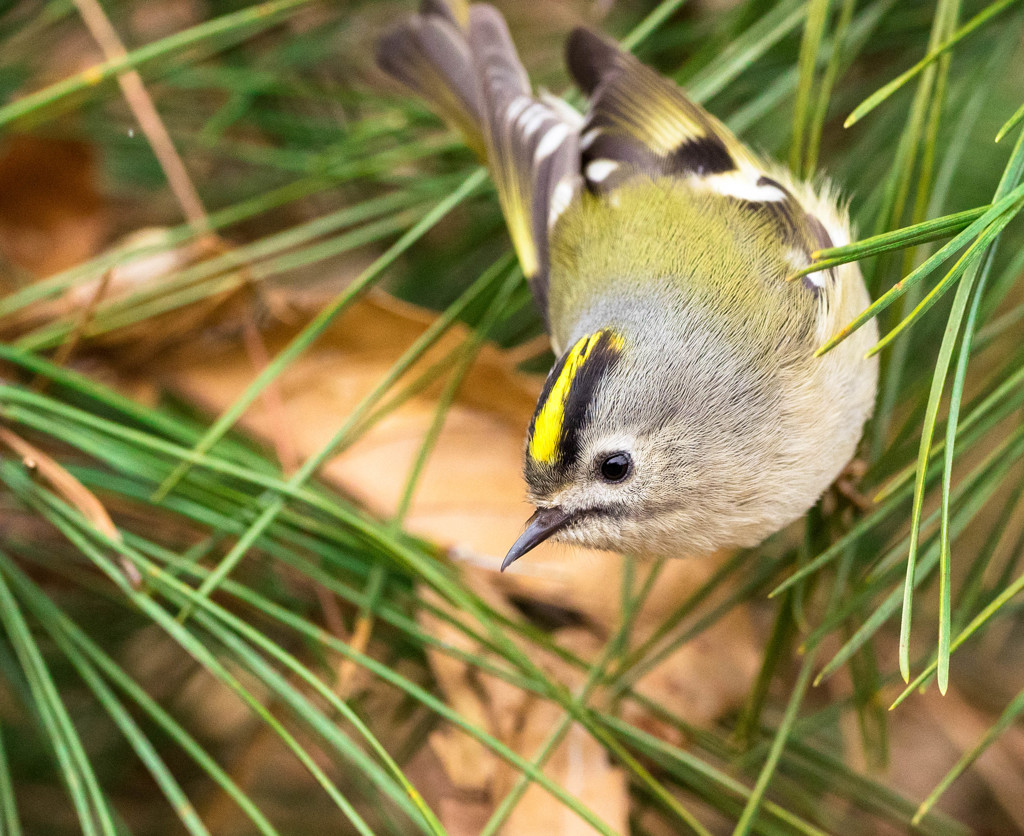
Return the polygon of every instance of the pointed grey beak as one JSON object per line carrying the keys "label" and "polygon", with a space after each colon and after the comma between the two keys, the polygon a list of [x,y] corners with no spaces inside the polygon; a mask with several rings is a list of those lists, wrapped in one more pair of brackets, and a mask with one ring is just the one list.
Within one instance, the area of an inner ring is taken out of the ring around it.
{"label": "pointed grey beak", "polygon": [[565,526],[570,521],[570,514],[559,507],[537,509],[528,521],[526,529],[513,545],[504,559],[500,568],[502,572],[514,562]]}

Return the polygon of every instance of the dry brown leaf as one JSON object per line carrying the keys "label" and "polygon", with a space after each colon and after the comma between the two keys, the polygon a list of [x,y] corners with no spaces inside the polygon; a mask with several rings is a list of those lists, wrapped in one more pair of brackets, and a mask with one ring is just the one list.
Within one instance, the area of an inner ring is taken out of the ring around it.
{"label": "dry brown leaf", "polygon": [[[628,833],[629,796],[627,775],[624,770],[611,764],[604,747],[577,723],[573,723],[545,765],[544,772],[591,810],[616,833]],[[503,832],[517,836],[588,836],[596,831],[539,785],[531,784],[511,814]],[[564,710],[556,704],[533,698],[516,722],[511,746],[518,752],[529,758],[535,758],[563,718]],[[603,641],[584,628],[566,628],[553,633],[558,645],[585,659],[593,660],[603,648]],[[546,673],[566,684],[576,693],[583,685],[587,674],[552,655],[539,660]],[[520,776],[519,771],[503,762],[499,772],[499,800],[512,788]]]}
{"label": "dry brown leaf", "polygon": [[[593,662],[619,623],[623,558],[606,553],[579,551],[545,543],[503,576],[495,571],[530,513],[521,477],[523,439],[542,381],[518,372],[509,356],[488,344],[469,370],[422,477],[404,523],[408,530],[446,546],[463,567],[464,580],[495,609],[515,615],[509,596],[575,610],[587,628],[566,628],[553,634],[558,642]],[[303,458],[315,454],[334,434],[343,420],[432,321],[432,315],[373,293],[348,311],[279,378],[287,424],[283,429],[257,405],[242,419],[245,428],[265,437],[286,431]],[[677,649],[639,681],[638,688],[696,724],[707,724],[739,706],[757,670],[757,643],[746,609],[737,609],[697,639]],[[443,380],[418,394],[325,464],[321,475],[378,516],[393,516],[410,470],[433,419]],[[439,651],[427,651],[436,682],[452,706],[470,722],[487,730],[526,757],[534,757],[563,710]],[[432,735],[429,744],[451,782],[452,791],[439,806],[447,826],[479,820],[482,797],[494,808],[519,774],[479,743],[452,727]],[[547,772],[622,833],[628,830],[626,776],[608,762],[604,749],[581,728],[574,728],[551,758]],[[252,381],[252,370],[241,347],[222,345],[219,352],[179,349],[147,373],[212,413],[224,411]],[[708,579],[725,555],[698,560],[667,561],[630,634],[635,646]],[[586,824],[536,786],[520,800],[505,833],[589,834]],[[481,657],[488,654],[454,626],[423,611],[418,615],[426,629],[449,644]],[[461,345],[468,333],[457,327],[439,341],[411,371],[409,381]],[[558,681],[578,686],[580,673],[555,657],[536,660]],[[278,323],[264,336],[272,355],[295,336],[299,325]],[[668,731],[632,707],[629,720],[665,736]],[[636,564],[636,589],[653,564]],[[423,597],[445,607],[428,589]]]}
{"label": "dry brown leaf", "polygon": [[96,253],[108,230],[107,206],[99,191],[97,167],[93,147],[80,141],[29,136],[12,136],[0,146],[0,251],[5,257],[36,277],[45,277],[80,263]]}
{"label": "dry brown leaf", "polygon": [[[118,329],[89,336],[92,344],[105,349],[116,349],[118,366],[143,366],[168,349],[182,342],[198,343],[197,349],[227,338],[233,339],[240,331],[244,316],[251,312],[253,298],[244,270],[228,269],[203,280],[217,284],[217,289],[195,302],[170,309],[164,313]],[[172,246],[169,229],[149,228],[132,233],[121,240],[115,248],[130,254],[144,247],[159,248],[148,255],[128,255],[113,268],[103,301],[119,300],[143,289],[157,301],[163,292],[176,293],[185,289],[176,277],[179,271],[221,255],[229,246],[218,238],[206,237]],[[76,310],[95,293],[101,279],[73,289],[61,301],[66,309]]]}
{"label": "dry brown leaf", "polygon": [[[698,635],[669,654],[636,682],[635,691],[666,707],[696,726],[709,726],[726,712],[741,705],[760,666],[761,657],[748,612],[742,608],[734,608]],[[632,703],[627,703],[624,716],[632,723],[676,744],[684,743],[673,728],[655,719]]]}
{"label": "dry brown leaf", "polygon": [[[524,757],[534,760],[565,713],[560,706],[539,698],[436,649],[428,649],[428,657],[436,679],[448,703],[470,722],[484,729]],[[603,747],[577,724],[573,724],[543,767],[544,773],[588,807],[617,833],[628,832],[628,781],[624,770],[611,764]],[[492,754],[487,748],[454,726],[433,732],[429,742],[456,789],[484,795],[492,811],[515,785],[520,775],[519,770]],[[586,836],[595,830],[540,786],[531,785],[514,808],[501,832],[523,836]],[[500,665],[500,658],[471,639],[458,627],[424,609],[417,615],[422,626],[445,643]],[[581,687],[586,674],[557,656],[523,645],[548,675],[574,689]],[[514,613],[490,572],[469,569],[465,579],[475,592],[497,610],[511,617]],[[559,645],[589,660],[602,649],[602,641],[586,628],[566,628],[553,634]],[[472,796],[451,797],[440,809],[445,828],[458,827],[461,819],[477,812],[478,805]],[[441,609],[447,608],[439,596],[428,590],[422,593],[426,601]]]}
{"label": "dry brown leaf", "polygon": [[[544,771],[602,820],[616,833],[628,833],[629,798],[627,777],[622,769],[610,766],[604,747],[578,724],[574,723],[547,763]],[[588,836],[596,831],[567,807],[538,785],[531,784],[511,814],[502,832],[511,836]],[[559,707],[549,702],[537,702],[524,717],[522,733],[514,748],[527,757],[540,751],[555,724],[560,721],[563,713]],[[518,775],[518,771],[506,765],[510,784]]]}
{"label": "dry brown leaf", "polygon": [[[424,474],[405,524],[409,530],[480,560],[497,560],[520,531],[531,511],[524,499],[520,473],[523,430],[530,419],[538,389],[537,381],[510,368],[499,351],[486,345],[467,376]],[[348,412],[372,388],[406,348],[423,332],[430,318],[379,293],[352,308],[280,378],[290,429],[300,453],[308,457],[329,441]],[[395,511],[407,476],[434,415],[434,408],[443,384],[439,382],[381,421],[355,445],[329,461],[322,474],[377,515],[387,518]],[[186,350],[162,366],[165,383],[211,411],[217,413],[242,393],[253,377],[243,353],[232,346],[219,355],[204,353],[200,362]],[[414,376],[459,346],[466,337],[465,329],[453,329],[410,372]],[[297,331],[295,326],[276,324],[264,337],[271,354],[278,352]],[[263,414],[255,409],[245,420],[246,427],[267,438],[272,428]]]}
{"label": "dry brown leaf", "polygon": [[[153,227],[137,230],[123,237],[106,252],[117,260],[113,267],[69,289],[59,297],[44,299],[6,317],[0,325],[0,339],[12,340],[59,320],[68,324],[71,336],[64,342],[64,348],[81,342],[91,349],[106,350],[120,369],[144,366],[167,349],[183,341],[204,346],[236,337],[249,319],[261,314],[269,297],[259,294],[247,279],[245,270],[230,266],[201,280],[209,285],[206,295],[197,300],[113,329],[96,322],[104,310],[118,305],[117,315],[130,318],[132,303],[148,306],[162,303],[166,297],[193,290],[179,279],[182,271],[230,251],[227,243],[210,235],[177,243],[168,228]],[[142,293],[144,299],[131,299],[132,295]]]}
{"label": "dry brown leaf", "polygon": [[[510,744],[531,700],[529,695],[503,680],[472,668],[449,654],[431,649],[428,654],[434,676],[450,705],[470,722],[481,727]],[[498,790],[495,783],[499,762],[484,745],[453,727],[434,732],[430,743],[443,764],[450,779],[460,789],[482,791],[491,796]],[[449,621],[425,609],[417,613],[417,619],[426,630],[449,646],[498,663],[502,662],[495,653],[484,649],[461,629]],[[467,582],[477,594],[498,612],[513,616],[513,609],[482,571],[469,570],[466,574]],[[433,590],[425,589],[420,593],[425,603],[443,611],[451,609]]]}

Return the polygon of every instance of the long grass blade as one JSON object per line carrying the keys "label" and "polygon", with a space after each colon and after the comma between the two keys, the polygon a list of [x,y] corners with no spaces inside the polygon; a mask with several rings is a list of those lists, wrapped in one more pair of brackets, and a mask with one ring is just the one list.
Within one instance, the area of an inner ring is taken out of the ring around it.
{"label": "long grass blade", "polygon": [[[291,362],[306,350],[340,313],[344,310],[401,255],[482,184],[487,173],[481,167],[464,180],[461,186],[454,191],[373,263],[340,294],[308,325],[282,351],[256,378],[230,408],[221,415],[195,447],[194,455],[198,456],[206,452],[229,430],[272,380],[276,379]],[[193,463],[190,459],[183,462],[161,486],[154,497],[158,499],[166,495]]]}
{"label": "long grass blade", "polygon": [[968,248],[947,273],[910,313],[877,342],[868,352],[869,356],[876,354],[885,348],[920,319],[945,293],[956,282],[971,284],[988,249],[996,240],[1012,219],[1019,206],[996,221]]}
{"label": "long grass blade", "polygon": [[[1002,588],[989,604],[984,607],[957,635],[951,642],[950,652],[954,652],[973,636],[988,622],[1010,601],[1024,590],[1024,575],[1021,575],[1011,583]],[[895,708],[925,684],[929,678],[936,674],[939,662],[935,660],[925,667],[915,679],[905,687],[903,691],[892,704],[891,708]]]}
{"label": "long grass blade", "polygon": [[[59,517],[50,512],[50,519],[71,541],[96,563],[97,567],[131,600],[194,658],[242,699],[253,713],[258,717],[275,733],[322,788],[356,831],[365,836],[374,836],[363,818],[307,750],[240,680],[227,669],[222,661],[189,631],[149,597],[133,589],[120,577],[111,577],[114,566],[73,523],[73,516]],[[105,544],[133,560],[143,574],[150,574],[145,564],[139,564],[138,557],[127,552],[121,544],[109,541]]]}
{"label": "long grass blade", "polygon": [[880,254],[940,239],[962,230],[975,220],[981,217],[990,209],[991,205],[972,209],[925,221],[908,227],[862,239],[842,247],[823,249],[812,253],[813,263],[791,275],[787,280],[795,280],[808,274]]}
{"label": "long grass blade", "polygon": [[[43,655],[15,598],[5,580],[0,575],[0,620],[18,656],[39,712],[39,716],[56,756],[77,813],[84,836],[114,836],[116,830],[107,800],[99,786],[94,770],[66,707],[60,697]],[[0,560],[7,561],[6,555],[0,554]]]}
{"label": "long grass blade", "polygon": [[[939,351],[923,427],[917,467],[918,471],[911,522],[911,538],[899,649],[900,667],[904,680],[909,682],[909,637],[913,582],[913,566],[916,555],[917,535],[923,501],[924,481],[936,419],[952,354],[976,279],[980,273],[982,278],[968,322],[970,327],[961,344],[961,357],[951,402],[943,470],[940,546],[940,628],[938,656],[938,677],[940,692],[945,693],[948,681],[951,598],[948,519],[953,455],[963,383],[978,306],[988,272],[980,270],[980,260],[998,240],[999,234],[1008,222],[1008,218],[995,224],[970,248],[961,261],[967,258],[968,253],[976,252],[969,269],[957,290]],[[1024,156],[1024,136],[1017,145],[994,197],[996,203],[1005,192],[1014,190],[1024,169],[1020,161]],[[925,305],[927,296],[918,309]]]}
{"label": "long grass blade", "polygon": [[1019,124],[1024,120],[1024,104],[1022,104],[999,130],[994,141],[999,142],[1015,128]]}
{"label": "long grass blade", "polygon": [[99,674],[97,670],[71,642],[63,632],[54,616],[54,605],[32,588],[29,580],[15,570],[11,563],[2,567],[8,574],[9,579],[18,586],[24,597],[29,599],[29,605],[65,657],[69,660],[89,689],[106,711],[161,790],[187,832],[196,836],[209,836],[209,832],[174,776],[151,742]]}
{"label": "long grass blade", "polygon": [[946,40],[909,69],[871,95],[855,108],[843,125],[848,128],[861,119],[931,64],[955,46],[963,39],[997,15],[1013,5],[1019,0],[998,0],[988,6],[959,28]]}
{"label": "long grass blade", "polygon": [[[44,596],[24,582],[19,582],[19,589],[26,596],[34,598],[37,611],[48,612],[58,630],[108,679],[143,711],[147,718],[179,745],[182,749],[225,794],[235,802],[255,829],[264,836],[279,836],[278,832],[249,798],[216,762],[202,745],[196,740],[154,700],[119,666],[106,654],[76,625]],[[11,579],[18,583],[19,575],[13,574]]]}
{"label": "long grass blade", "polygon": [[[897,283],[826,342],[817,352],[818,357],[825,354],[879,313],[887,308],[921,280],[940,266],[947,258],[977,237],[982,235],[1005,217],[1020,210],[1019,202],[1024,195],[1024,187],[1018,187],[994,204],[990,208],[908,275]],[[950,273],[947,285],[959,277],[967,265],[963,264],[959,271]]]}
{"label": "long grass blade", "polygon": [[817,99],[809,121],[807,147],[803,171],[805,177],[812,177],[817,168],[822,136],[833,90],[842,66],[844,49],[854,16],[856,0],[843,0],[833,34],[827,65],[819,86]]}
{"label": "long grass blade", "polygon": [[[950,536],[954,539],[979,512],[998,489],[1017,457],[1024,454],[1024,429],[1016,432],[996,447],[964,482],[951,501],[955,506],[963,496],[963,503],[950,520]],[[903,589],[893,588],[883,601],[819,673],[818,681],[822,681],[844,664],[879,628],[905,599],[905,583]],[[939,545],[934,543],[920,556],[913,583],[918,584],[938,565]],[[809,637],[808,642],[817,642],[837,625],[839,618],[834,618],[833,623],[825,622]],[[870,577],[873,586],[887,586],[885,576]],[[894,559],[901,557],[906,544],[900,543],[892,551]],[[938,511],[929,516],[928,524],[938,520]],[[866,599],[875,590],[868,588],[862,593]],[[848,610],[852,612],[856,602],[851,601]]]}
{"label": "long grass blade", "polygon": [[1,831],[8,836],[22,836],[22,831],[10,768],[9,759],[3,742],[2,727],[0,725],[0,822],[3,826]]}
{"label": "long grass blade", "polygon": [[964,754],[923,802],[915,813],[911,823],[915,825],[930,811],[953,782],[969,768],[1004,731],[1014,724],[1024,711],[1024,691],[1020,691],[1002,713],[998,719],[985,733],[975,746]]}
{"label": "long grass blade", "polygon": [[764,795],[773,776],[796,721],[797,715],[811,681],[817,652],[811,651],[804,658],[796,681],[791,691],[783,717],[774,735],[767,759],[762,767],[755,785],[733,830],[733,836],[746,836],[754,826],[761,806]]}
{"label": "long grass blade", "polygon": [[164,56],[184,51],[203,42],[219,39],[239,39],[280,22],[286,14],[305,4],[310,0],[275,0],[247,8],[198,25],[132,51],[123,57],[102,63],[36,92],[23,96],[0,109],[0,127],[4,127],[17,120],[31,116],[37,118],[41,110],[75,94],[83,92],[130,69],[135,69]]}
{"label": "long grass blade", "polygon": [[815,75],[823,45],[823,39],[832,0],[809,0],[798,62],[799,73],[794,110],[792,136],[789,165],[791,170],[799,176],[807,176],[809,172],[805,160],[810,158],[809,148],[805,148],[805,134],[810,130],[808,125]]}

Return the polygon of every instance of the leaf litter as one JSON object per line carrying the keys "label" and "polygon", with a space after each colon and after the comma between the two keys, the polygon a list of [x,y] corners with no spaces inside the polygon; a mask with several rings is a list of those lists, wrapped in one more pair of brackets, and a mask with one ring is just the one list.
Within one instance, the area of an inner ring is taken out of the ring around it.
{"label": "leaf litter", "polygon": [[[554,642],[588,662],[595,661],[621,620],[621,581],[625,561],[617,555],[544,544],[504,576],[496,572],[501,558],[531,512],[521,480],[522,439],[543,380],[518,371],[510,354],[485,344],[465,376],[403,521],[405,531],[440,544],[461,570],[464,582],[499,612],[515,618],[532,605],[573,613],[572,623],[552,631]],[[348,311],[279,378],[286,426],[276,426],[273,416],[256,406],[242,420],[243,429],[267,440],[284,431],[302,458],[315,454],[332,436],[343,418],[432,321],[432,314],[373,291]],[[668,706],[693,725],[706,726],[739,708],[758,670],[759,648],[749,612],[740,605],[688,643],[671,652],[636,683],[637,692]],[[324,465],[320,477],[376,515],[387,520],[396,513],[409,471],[434,418],[444,381],[437,381],[390,413]],[[464,716],[526,757],[533,758],[564,710],[439,650],[426,649],[434,678],[448,702]],[[472,833],[482,810],[493,810],[512,786],[519,773],[455,727],[433,732],[428,743],[452,787],[438,807],[452,833]],[[619,832],[628,832],[627,775],[583,728],[575,723],[544,767],[546,772]],[[241,346],[224,343],[214,355],[182,349],[146,371],[165,387],[212,414],[221,413],[250,384],[253,370]],[[631,627],[630,646],[638,646],[716,570],[717,560],[667,561]],[[502,832],[520,834],[582,834],[594,831],[538,786],[532,786],[514,808]],[[489,651],[425,607],[417,615],[422,626],[443,643],[487,659]],[[575,690],[584,673],[552,652],[537,660],[537,647],[523,646],[552,678]],[[458,326],[445,335],[409,372],[411,380],[460,346],[469,330]],[[630,703],[624,712],[629,721],[681,744],[677,732]],[[292,321],[273,324],[263,336],[272,355],[301,327]],[[451,606],[423,587],[417,596],[443,611]],[[638,579],[653,567],[640,565]]]}

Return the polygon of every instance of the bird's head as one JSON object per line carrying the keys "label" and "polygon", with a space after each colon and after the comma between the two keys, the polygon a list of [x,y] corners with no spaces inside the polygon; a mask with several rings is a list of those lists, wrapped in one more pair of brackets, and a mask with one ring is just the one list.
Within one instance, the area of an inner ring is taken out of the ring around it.
{"label": "bird's head", "polygon": [[792,332],[792,323],[717,322],[705,314],[670,329],[679,317],[667,318],[664,327],[655,312],[646,323],[601,327],[580,336],[558,360],[549,373],[528,432],[524,467],[529,499],[537,510],[501,565],[503,569],[546,539],[638,555],[693,556],[732,546],[752,546],[807,511],[852,455],[864,418],[863,409],[847,420],[839,406],[820,404],[820,374],[830,373],[813,355],[814,344],[808,337],[798,345],[783,345],[778,334]]}

